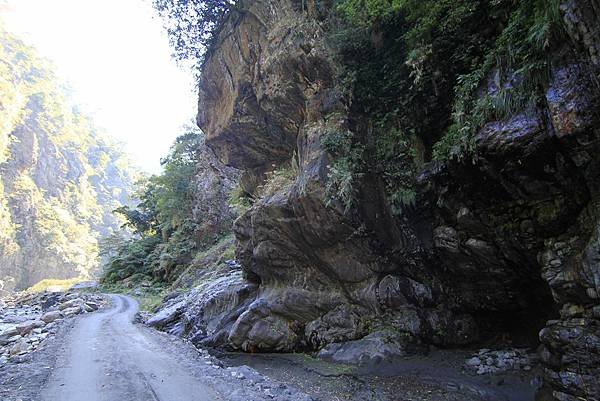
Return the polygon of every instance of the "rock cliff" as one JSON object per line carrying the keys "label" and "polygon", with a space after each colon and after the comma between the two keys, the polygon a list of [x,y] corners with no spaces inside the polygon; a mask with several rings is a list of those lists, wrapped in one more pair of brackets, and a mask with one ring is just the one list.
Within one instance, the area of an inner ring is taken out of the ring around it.
{"label": "rock cliff", "polygon": [[111,211],[128,200],[128,192],[133,180],[133,170],[128,167],[126,158],[94,127],[92,121],[69,104],[65,92],[55,78],[51,66],[36,55],[35,51],[2,29],[0,33],[0,85],[2,94],[0,98],[0,290],[24,289],[46,278],[64,279],[93,274],[99,265],[98,240],[121,226]]}
{"label": "rock cliff", "polygon": [[[226,20],[206,60],[200,84],[198,124],[207,135],[207,143],[224,163],[242,170],[242,188],[257,200],[236,222],[234,230],[244,278],[236,276],[228,288],[222,281],[211,286],[206,296],[171,304],[167,325],[174,323],[190,301],[199,307],[192,310],[210,317],[183,330],[196,341],[248,351],[316,350],[325,358],[344,360],[342,342],[363,342],[365,353],[377,346],[392,347],[396,356],[425,351],[428,346],[448,347],[503,342],[540,348],[547,382],[559,400],[594,399],[599,397],[600,353],[600,167],[599,6],[598,1],[564,1],[560,7],[570,41],[553,59],[543,101],[497,121],[488,121],[473,137],[473,158],[424,163],[417,174],[414,205],[394,214],[381,177],[375,171],[364,175],[355,189],[358,202],[349,207],[327,196],[333,156],[322,141],[329,132],[351,132],[369,144],[368,116],[356,116],[339,79],[340,64],[327,40],[329,26],[317,16],[320,11],[285,0],[248,1]],[[284,167],[294,171],[290,181],[266,192],[267,181]],[[494,90],[493,78],[481,93]]]}

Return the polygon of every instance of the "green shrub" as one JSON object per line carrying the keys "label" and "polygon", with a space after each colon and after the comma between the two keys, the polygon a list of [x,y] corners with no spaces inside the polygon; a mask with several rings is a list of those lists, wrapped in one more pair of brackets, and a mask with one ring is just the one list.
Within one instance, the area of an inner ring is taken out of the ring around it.
{"label": "green shrub", "polygon": [[298,175],[299,170],[296,156],[294,155],[290,161],[279,166],[266,174],[266,178],[263,184],[258,187],[257,192],[257,196],[260,198],[271,196],[280,191],[290,189]]}
{"label": "green shrub", "polygon": [[[517,112],[533,108],[538,105],[544,93],[549,77],[551,49],[561,43],[565,36],[558,0],[534,0],[520,2],[511,11],[507,24],[479,65],[472,71],[459,77],[453,109],[453,122],[446,134],[434,149],[434,157],[439,160],[455,157],[463,157],[473,151],[472,139],[477,130],[492,119],[504,119]],[[489,78],[493,83],[493,91],[482,96],[479,90]]]}
{"label": "green shrub", "polygon": [[237,215],[240,216],[246,212],[252,205],[253,201],[250,195],[244,191],[240,184],[231,192],[229,199],[229,205],[237,211]]}
{"label": "green shrub", "polygon": [[335,200],[339,200],[344,206],[347,213],[356,201],[358,184],[364,175],[364,163],[363,158],[364,148],[354,140],[354,134],[350,131],[325,131],[320,138],[321,143],[332,156],[329,167],[328,178],[326,186],[326,194],[328,198],[328,205]]}
{"label": "green shrub", "polygon": [[121,207],[115,211],[125,219],[125,226],[133,229],[134,237],[115,249],[114,240],[108,239],[104,242],[108,249],[102,252],[109,260],[105,269],[103,283],[112,284],[127,280],[134,283],[146,280],[152,280],[160,282],[171,282],[180,270],[192,260],[192,254],[196,248],[195,237],[197,226],[192,217],[193,178],[196,171],[197,152],[204,140],[203,136],[197,129],[190,126],[185,128],[186,132],[178,137],[172,146],[168,155],[161,162],[164,171],[160,174],[152,176],[138,182],[138,192],[139,204],[135,207]]}
{"label": "green shrub", "polygon": [[[346,23],[333,23],[332,42],[346,71],[349,103],[361,124],[357,130],[363,137],[352,142],[370,145],[360,151],[366,170],[381,173],[389,199],[396,211],[414,201],[414,175],[423,161],[467,157],[473,153],[473,136],[488,120],[505,118],[517,112],[536,106],[541,98],[549,76],[549,59],[552,49],[563,43],[564,31],[558,0],[513,1],[509,0],[338,0],[336,10]],[[341,161],[332,174],[332,178],[349,190],[353,175],[349,173],[359,162],[355,159],[351,164],[347,159]],[[493,89],[487,96],[482,89],[489,80]]]}

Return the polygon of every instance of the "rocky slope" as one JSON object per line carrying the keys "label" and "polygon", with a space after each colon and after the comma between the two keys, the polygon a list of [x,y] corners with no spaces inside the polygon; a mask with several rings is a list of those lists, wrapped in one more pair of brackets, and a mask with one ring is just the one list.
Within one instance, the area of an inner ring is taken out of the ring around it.
{"label": "rocky slope", "polygon": [[26,288],[45,278],[70,278],[91,275],[98,266],[98,240],[121,226],[111,211],[128,200],[128,192],[133,180],[132,171],[123,155],[94,126],[91,120],[71,105],[66,92],[56,80],[51,66],[36,55],[35,51],[0,27],[0,85],[2,94],[0,98],[0,291]]}
{"label": "rocky slope", "polygon": [[66,293],[52,293],[44,292],[36,294],[27,293],[13,294],[9,297],[0,300],[0,368],[10,360],[17,363],[28,355],[44,345],[47,338],[55,334],[64,320],[80,314],[93,312],[104,306],[107,301],[102,295],[72,292]]}
{"label": "rocky slope", "polygon": [[[322,357],[345,361],[349,351],[357,361],[381,351],[385,357],[425,352],[428,346],[455,347],[484,343],[540,346],[545,381],[559,400],[599,399],[600,387],[595,379],[600,373],[600,228],[599,217],[600,163],[599,8],[598,1],[565,0],[560,7],[570,41],[554,58],[542,103],[498,121],[489,121],[474,135],[474,158],[425,163],[418,174],[415,205],[394,216],[382,179],[375,171],[363,177],[357,190],[359,202],[348,211],[343,204],[326,197],[333,157],[321,141],[326,133],[351,131],[368,141],[368,124],[355,122],[365,117],[353,115],[336,74],[340,67],[327,41],[327,26],[314,17],[316,10],[305,12],[289,0],[263,0],[244,3],[245,13],[232,13],[220,31],[216,45],[205,62],[200,88],[198,123],[207,136],[207,143],[224,163],[244,171],[241,181],[245,191],[259,199],[236,222],[235,231],[243,274],[212,283],[187,296],[169,300],[156,325],[174,329],[198,342],[248,351],[316,350]],[[261,184],[286,163],[296,164],[294,178],[274,191],[261,192]],[[497,90],[493,78],[480,94]]]}

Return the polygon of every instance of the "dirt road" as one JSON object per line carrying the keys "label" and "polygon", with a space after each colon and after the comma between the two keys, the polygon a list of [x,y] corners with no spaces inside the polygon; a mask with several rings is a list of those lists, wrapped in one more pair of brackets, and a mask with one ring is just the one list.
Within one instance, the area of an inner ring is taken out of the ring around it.
{"label": "dirt road", "polygon": [[137,303],[130,298],[116,294],[113,298],[113,308],[103,313],[91,314],[78,322],[72,331],[66,347],[66,354],[61,357],[42,394],[42,399],[46,401],[98,401],[127,400],[196,401],[209,401],[222,399],[213,390],[193,377],[176,355],[169,354],[154,335],[131,323],[137,311]]}

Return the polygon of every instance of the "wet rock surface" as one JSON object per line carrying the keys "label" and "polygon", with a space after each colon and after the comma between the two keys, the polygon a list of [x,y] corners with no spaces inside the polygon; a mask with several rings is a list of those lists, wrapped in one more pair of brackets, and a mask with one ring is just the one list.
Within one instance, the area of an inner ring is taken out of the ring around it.
{"label": "wet rock surface", "polygon": [[361,366],[333,363],[298,354],[270,354],[256,355],[225,353],[217,353],[226,366],[235,366],[249,365],[263,374],[292,384],[312,396],[315,400],[328,401],[407,401],[490,400],[523,401],[532,400],[541,383],[539,370],[518,373],[512,372],[499,372],[491,374],[478,375],[465,367],[464,363],[471,354],[467,351],[436,351],[427,356],[393,359],[375,365]]}
{"label": "wet rock surface", "polygon": [[409,335],[401,335],[394,331],[381,331],[372,333],[358,340],[349,341],[341,343],[331,343],[321,349],[317,355],[321,359],[339,363],[353,364],[357,364],[361,366],[371,366],[376,365],[382,362],[397,359],[401,357],[420,353],[424,354],[427,348],[415,343],[413,338]]}

